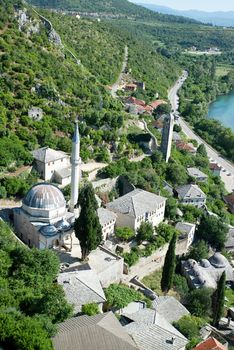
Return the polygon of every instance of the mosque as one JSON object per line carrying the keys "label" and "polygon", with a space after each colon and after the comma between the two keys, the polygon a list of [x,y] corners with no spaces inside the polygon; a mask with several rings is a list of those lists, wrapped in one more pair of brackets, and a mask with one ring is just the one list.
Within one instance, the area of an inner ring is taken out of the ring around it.
{"label": "mosque", "polygon": [[79,134],[78,123],[77,121],[74,136],[72,142],[71,171],[71,197],[69,209],[67,208],[65,199],[60,189],[55,185],[48,183],[40,183],[33,186],[26,195],[23,200],[21,207],[14,209],[14,226],[19,238],[29,246],[41,249],[48,248],[52,248],[58,246],[63,247],[66,249],[72,249],[67,247],[64,242],[70,238],[70,243],[73,230],[73,226],[75,219],[76,205],[78,201],[80,174],[81,173],[80,168],[81,163],[80,152],[80,139]]}

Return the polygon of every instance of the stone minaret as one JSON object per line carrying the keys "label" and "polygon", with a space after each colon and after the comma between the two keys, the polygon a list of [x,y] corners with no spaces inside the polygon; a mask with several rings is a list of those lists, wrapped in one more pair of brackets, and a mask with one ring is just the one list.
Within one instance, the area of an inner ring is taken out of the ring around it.
{"label": "stone minaret", "polygon": [[162,134],[161,151],[163,154],[164,159],[166,162],[167,163],[170,157],[171,153],[172,140],[173,134],[174,118],[175,117],[171,114],[164,119],[164,124]]}
{"label": "stone minaret", "polygon": [[80,153],[80,139],[78,125],[78,121],[76,121],[76,126],[75,131],[72,142],[72,150],[71,163],[72,167],[71,178],[71,194],[70,207],[70,211],[74,213],[75,207],[77,205],[78,199],[79,190],[80,174],[80,166],[81,162]]}

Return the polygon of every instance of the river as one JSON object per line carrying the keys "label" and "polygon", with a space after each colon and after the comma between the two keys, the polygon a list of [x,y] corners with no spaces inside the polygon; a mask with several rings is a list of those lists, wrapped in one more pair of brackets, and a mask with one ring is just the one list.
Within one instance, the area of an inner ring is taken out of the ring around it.
{"label": "river", "polygon": [[223,123],[226,127],[230,127],[234,132],[234,90],[231,91],[231,92],[226,95],[219,96],[214,102],[210,104],[209,108],[208,117],[211,118],[218,120]]}

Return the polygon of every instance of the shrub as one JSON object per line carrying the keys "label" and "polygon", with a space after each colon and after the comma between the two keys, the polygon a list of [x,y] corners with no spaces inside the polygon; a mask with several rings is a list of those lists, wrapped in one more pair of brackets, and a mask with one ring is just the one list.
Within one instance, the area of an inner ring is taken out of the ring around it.
{"label": "shrub", "polygon": [[89,316],[93,316],[100,313],[98,305],[95,303],[91,303],[83,305],[82,306],[82,310],[81,308],[82,313]]}

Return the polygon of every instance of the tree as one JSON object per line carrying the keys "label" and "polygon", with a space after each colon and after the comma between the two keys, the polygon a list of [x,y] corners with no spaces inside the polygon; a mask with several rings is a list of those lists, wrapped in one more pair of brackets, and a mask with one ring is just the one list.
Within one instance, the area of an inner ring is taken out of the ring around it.
{"label": "tree", "polygon": [[203,288],[192,290],[188,295],[187,301],[186,305],[191,314],[200,317],[206,317],[210,316],[212,312],[211,307],[211,301],[213,292],[214,291],[210,288],[203,287]]}
{"label": "tree", "polygon": [[170,219],[171,220],[175,220],[175,219],[177,215],[177,210],[178,204],[176,199],[172,197],[169,197],[166,202],[165,214],[166,218]]}
{"label": "tree", "polygon": [[86,259],[92,250],[95,250],[102,241],[102,230],[96,210],[97,210],[97,204],[94,191],[92,185],[88,184],[89,185],[84,186],[80,194],[79,200],[79,204],[81,208],[80,214],[78,219],[76,219],[74,227],[75,229],[75,236],[79,239],[81,248],[82,256],[82,260]]}
{"label": "tree", "polygon": [[126,306],[131,302],[135,300],[141,300],[143,295],[132,288],[130,288],[126,285],[120,284],[111,284],[109,287],[104,290],[107,301],[108,308],[115,308],[120,309]]}
{"label": "tree", "polygon": [[167,168],[166,175],[168,181],[175,185],[182,185],[186,183],[188,178],[186,171],[184,167],[178,164],[174,163],[169,163]]}
{"label": "tree", "polygon": [[204,144],[200,144],[197,149],[197,153],[201,155],[202,156],[207,158],[207,152],[205,147]]}
{"label": "tree", "polygon": [[134,232],[131,228],[127,227],[118,227],[117,229],[116,227],[115,233],[116,237],[120,239],[120,240],[127,241],[134,236]]}
{"label": "tree", "polygon": [[162,273],[161,286],[162,291],[166,293],[170,290],[173,284],[173,281],[176,263],[176,258],[175,251],[176,245],[177,235],[178,234],[174,233],[169,245],[167,253],[165,259]]}
{"label": "tree", "polygon": [[199,261],[202,259],[206,259],[208,258],[209,248],[207,244],[204,240],[199,240],[191,246],[188,253],[186,258],[189,259],[193,259],[197,261]]}
{"label": "tree", "polygon": [[148,222],[142,222],[140,226],[137,231],[136,240],[140,243],[145,240],[148,241],[153,237],[154,231],[152,224]]}
{"label": "tree", "polygon": [[90,303],[88,304],[82,305],[82,307],[81,312],[86,315],[91,316],[93,316],[99,314],[100,312],[98,305],[95,303]]}
{"label": "tree", "polygon": [[228,230],[228,226],[224,223],[223,223],[222,219],[216,217],[212,215],[203,215],[201,218],[197,233],[199,238],[204,240],[209,243],[212,247],[217,249],[220,250],[224,247],[227,237]]}
{"label": "tree", "polygon": [[174,131],[178,133],[181,132],[182,129],[180,125],[176,124],[175,124],[173,128],[173,132]]}
{"label": "tree", "polygon": [[213,311],[213,324],[216,328],[219,324],[219,322],[222,316],[223,316],[225,297],[225,290],[226,278],[226,274],[224,270],[218,282],[217,286],[217,290],[214,292],[213,297],[213,301],[212,305]]}

